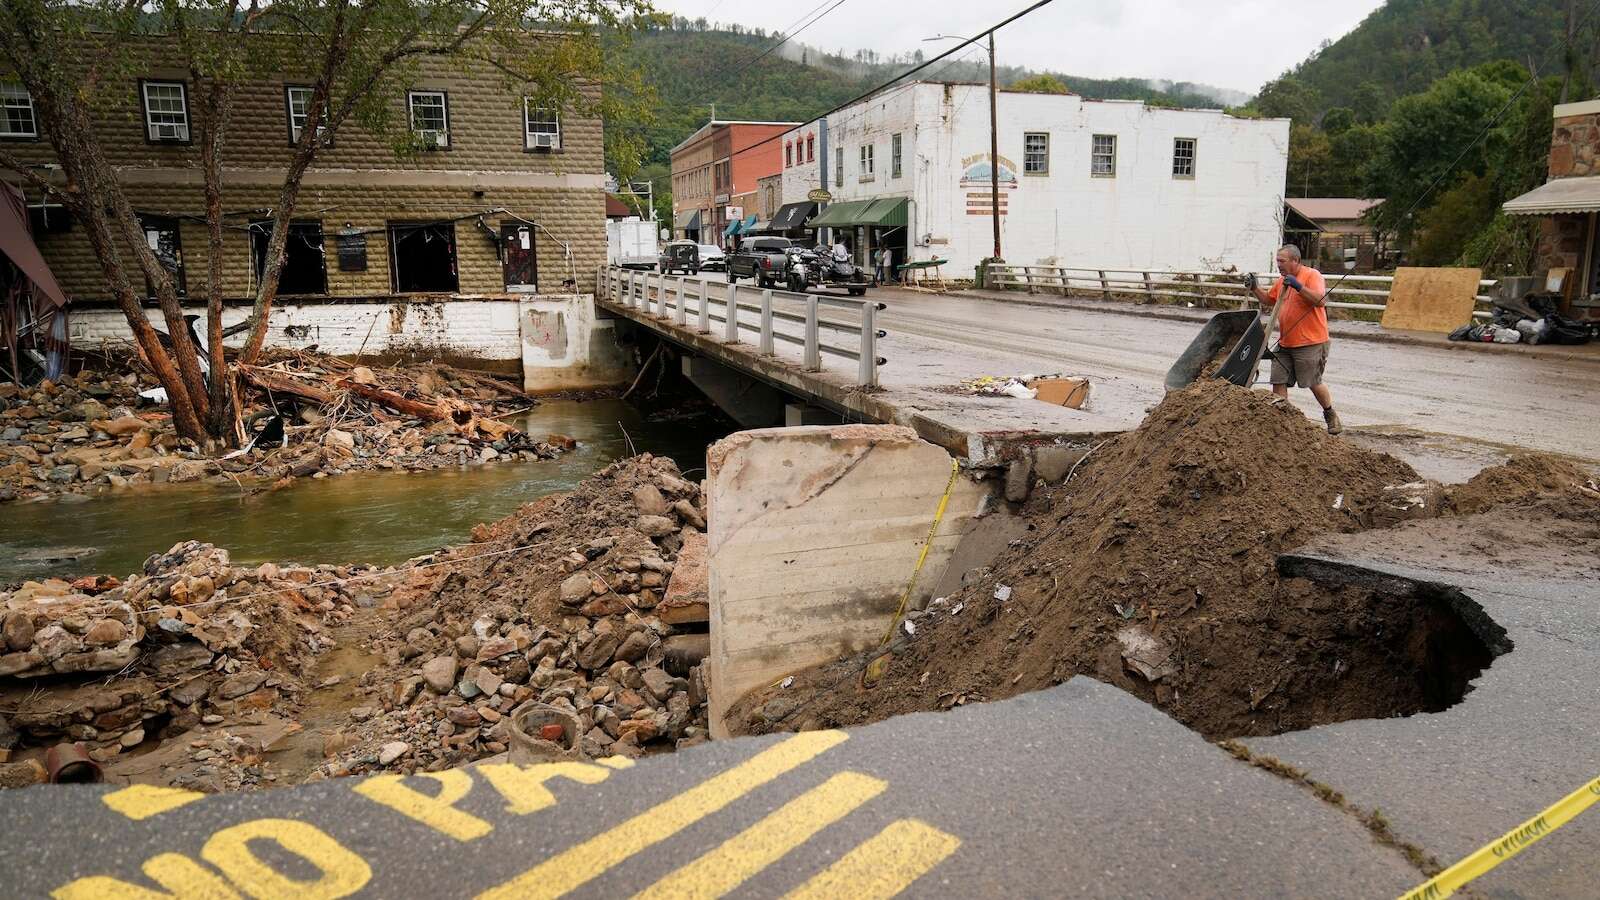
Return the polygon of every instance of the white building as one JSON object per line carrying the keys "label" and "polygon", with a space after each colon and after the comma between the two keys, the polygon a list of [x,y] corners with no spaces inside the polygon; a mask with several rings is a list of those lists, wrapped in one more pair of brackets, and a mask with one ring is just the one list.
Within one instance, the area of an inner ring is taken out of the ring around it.
{"label": "white building", "polygon": [[[1244,119],[1218,111],[1152,108],[1139,101],[1094,101],[1075,96],[1002,91],[999,95],[1000,207],[1003,257],[1009,263],[1140,270],[1267,268],[1280,241],[1290,123],[1288,119]],[[947,259],[947,274],[963,275],[992,253],[989,106],[987,85],[917,82],[892,89],[785,134],[784,204],[800,203],[819,185],[832,194],[832,202],[810,222],[835,228],[860,256],[876,246],[890,246],[897,261]]]}

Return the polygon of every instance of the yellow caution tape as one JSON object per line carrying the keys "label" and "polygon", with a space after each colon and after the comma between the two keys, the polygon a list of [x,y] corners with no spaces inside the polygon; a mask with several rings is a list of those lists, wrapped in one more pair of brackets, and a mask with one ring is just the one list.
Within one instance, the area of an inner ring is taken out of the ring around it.
{"label": "yellow caution tape", "polygon": [[1434,900],[1448,897],[1473,880],[1485,874],[1566,823],[1600,801],[1600,778],[1596,778],[1569,794],[1534,817],[1524,822],[1495,841],[1479,849],[1423,884],[1402,896],[1401,900]]}
{"label": "yellow caution tape", "polygon": [[959,471],[958,459],[952,458],[950,476],[937,508],[935,516],[913,572],[906,588],[900,600],[894,618],[879,645],[888,643],[901,620],[927,557],[936,533],[944,515]]}

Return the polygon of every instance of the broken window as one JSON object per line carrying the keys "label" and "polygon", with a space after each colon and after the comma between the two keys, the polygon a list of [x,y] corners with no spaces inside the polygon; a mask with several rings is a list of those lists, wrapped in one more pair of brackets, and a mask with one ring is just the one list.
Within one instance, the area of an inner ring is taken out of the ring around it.
{"label": "broken window", "polygon": [[529,98],[524,98],[525,138],[525,148],[535,150],[558,150],[562,147],[559,115],[555,109],[533,106]]}
{"label": "broken window", "polygon": [[1117,139],[1115,135],[1095,134],[1092,139],[1091,174],[1097,177],[1114,177],[1116,172],[1116,149]]}
{"label": "broken window", "polygon": [[412,130],[425,148],[445,148],[450,146],[447,95],[441,91],[409,91],[408,96],[409,116]]}
{"label": "broken window", "polygon": [[389,246],[393,287],[396,293],[454,293],[459,289],[454,222],[426,222],[422,223],[389,223]]}
{"label": "broken window", "polygon": [[189,125],[185,85],[180,82],[145,81],[141,84],[148,141],[155,143],[168,142],[186,143],[190,140]]}
{"label": "broken window", "polygon": [[[162,216],[138,215],[139,222],[146,244],[161,264],[171,275],[176,293],[180,296],[186,293],[179,224],[178,219]],[[155,296],[155,287],[147,280],[147,292],[149,296]]]}
{"label": "broken window", "polygon": [[1024,174],[1045,175],[1049,173],[1049,133],[1024,133]]}
{"label": "broken window", "polygon": [[1193,178],[1195,174],[1196,150],[1197,139],[1189,138],[1175,138],[1174,143],[1172,175],[1176,178]]}
{"label": "broken window", "polygon": [[[277,293],[282,295],[327,294],[327,284],[323,229],[320,221],[297,221],[290,223],[285,244],[284,262],[279,278]],[[252,258],[256,280],[260,282],[264,275],[273,223],[269,220],[252,222],[249,227],[252,243]]]}
{"label": "broken window", "polygon": [[14,83],[0,83],[0,138],[13,139],[32,139],[38,137],[37,122],[31,96],[22,85]]}

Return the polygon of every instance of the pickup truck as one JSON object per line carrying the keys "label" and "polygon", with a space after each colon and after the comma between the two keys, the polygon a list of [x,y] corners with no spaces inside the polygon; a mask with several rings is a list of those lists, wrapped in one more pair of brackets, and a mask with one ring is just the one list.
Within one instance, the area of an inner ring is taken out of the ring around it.
{"label": "pickup truck", "polygon": [[796,245],[791,239],[780,237],[754,237],[746,240],[738,250],[726,256],[727,279],[728,283],[736,283],[739,278],[754,278],[759,286],[763,288],[775,286],[783,282],[787,257],[786,250]]}

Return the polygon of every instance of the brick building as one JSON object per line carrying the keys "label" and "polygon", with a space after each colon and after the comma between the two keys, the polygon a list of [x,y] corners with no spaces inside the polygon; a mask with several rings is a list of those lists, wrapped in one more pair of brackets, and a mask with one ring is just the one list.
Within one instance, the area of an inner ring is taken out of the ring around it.
{"label": "brick building", "polygon": [[[470,69],[429,61],[410,85],[391,98],[394,129],[409,128],[426,149],[409,156],[395,152],[396,135],[374,135],[347,121],[304,176],[279,295],[311,302],[394,299],[425,293],[431,300],[593,291],[594,271],[605,259],[605,203],[602,122],[538,108],[505,88],[502,76],[485,66]],[[99,136],[145,226],[146,237],[192,294],[202,291],[208,262],[199,152],[192,142],[196,86],[152,44],[137,77],[130,77],[119,110],[98,119]],[[230,210],[223,266],[226,295],[242,302],[253,293],[276,199],[311,89],[291,74],[247,85],[239,91],[226,141],[224,204]],[[89,241],[58,208],[43,205],[37,191],[27,185],[38,245],[77,310],[109,303]],[[48,168],[55,159],[26,90],[0,72],[0,140],[25,163]],[[20,184],[14,172],[0,176]]]}
{"label": "brick building", "polygon": [[1542,217],[1534,275],[1559,283],[1571,316],[1580,319],[1600,319],[1600,227],[1596,227],[1600,209],[1600,99],[1556,105],[1546,184],[1505,204],[1505,211],[1514,215],[1532,215]]}
{"label": "brick building", "polygon": [[674,235],[720,246],[727,245],[729,226],[758,214],[758,184],[761,179],[783,173],[783,146],[777,138],[798,123],[730,121],[711,120],[670,151],[674,209]]}

